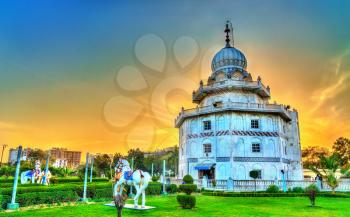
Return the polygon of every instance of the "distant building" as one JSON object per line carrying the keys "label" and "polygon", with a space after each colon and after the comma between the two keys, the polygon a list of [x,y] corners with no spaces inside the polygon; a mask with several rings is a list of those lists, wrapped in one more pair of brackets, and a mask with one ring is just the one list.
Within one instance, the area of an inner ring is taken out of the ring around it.
{"label": "distant building", "polygon": [[79,151],[70,151],[65,148],[53,148],[49,151],[51,151],[51,155],[55,160],[54,164],[52,165],[55,167],[76,167],[80,165],[81,156],[81,152]]}
{"label": "distant building", "polygon": [[[9,150],[9,154],[8,163],[11,164],[15,164],[17,160],[17,158],[18,148],[10,148]],[[25,161],[28,160],[28,156],[31,150],[30,148],[26,148],[22,150],[21,159],[21,161]]]}

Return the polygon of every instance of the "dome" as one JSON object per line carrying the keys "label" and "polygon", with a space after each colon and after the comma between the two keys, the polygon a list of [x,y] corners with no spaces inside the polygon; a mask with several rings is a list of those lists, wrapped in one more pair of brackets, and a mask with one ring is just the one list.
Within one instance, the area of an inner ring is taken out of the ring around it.
{"label": "dome", "polygon": [[220,70],[228,72],[228,71],[232,71],[235,69],[245,70],[247,66],[247,61],[243,53],[237,49],[233,47],[229,46],[227,46],[223,48],[217,53],[216,53],[212,61],[212,72],[215,72]]}

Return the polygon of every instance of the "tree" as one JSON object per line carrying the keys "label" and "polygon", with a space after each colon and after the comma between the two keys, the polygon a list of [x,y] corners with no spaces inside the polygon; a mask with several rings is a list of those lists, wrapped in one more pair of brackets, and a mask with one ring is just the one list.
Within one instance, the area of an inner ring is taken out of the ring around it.
{"label": "tree", "polygon": [[144,153],[138,148],[136,149],[130,149],[128,152],[127,159],[129,162],[131,167],[131,162],[133,157],[134,159],[134,168],[132,169],[136,170],[137,169],[144,170],[146,169],[144,163]]}
{"label": "tree", "polygon": [[255,189],[256,192],[256,180],[259,176],[259,171],[255,170],[251,170],[253,171],[249,171],[251,172],[249,173],[250,177],[254,179]]}
{"label": "tree", "polygon": [[314,146],[310,146],[312,147],[308,147],[302,150],[302,159],[304,168],[309,168],[312,166],[319,167],[320,165],[320,156],[329,156],[329,150],[326,148]]}
{"label": "tree", "polygon": [[333,153],[338,156],[341,166],[343,166],[349,163],[350,159],[350,139],[342,137],[339,137],[334,143],[332,149],[333,147]]}
{"label": "tree", "polygon": [[35,150],[31,150],[28,155],[28,159],[29,159],[33,167],[35,163],[35,161],[37,161],[37,160],[41,162],[42,165],[46,160],[47,158],[47,152],[44,151],[40,149],[33,149]]}
{"label": "tree", "polygon": [[97,173],[100,175],[104,174],[106,177],[110,177],[110,169],[111,157],[107,154],[102,154],[94,157],[94,167],[96,167]]}
{"label": "tree", "polygon": [[174,174],[177,174],[177,168],[179,156],[179,149],[177,145],[176,147],[175,145],[174,150],[170,151],[169,154],[170,154],[168,160],[168,169],[172,170],[173,172],[174,170]]}
{"label": "tree", "polygon": [[124,156],[123,155],[119,153],[115,153],[113,157],[113,166],[115,166],[119,160],[120,159],[122,159],[126,157]]}
{"label": "tree", "polygon": [[330,157],[320,156],[320,163],[319,167],[315,166],[310,166],[310,169],[318,175],[322,177],[327,183],[331,188],[333,193],[335,192],[335,188],[338,187],[340,181],[340,177],[338,177],[335,175],[338,169],[339,170],[340,170],[342,174],[346,174],[349,173],[350,167],[342,168],[341,170],[341,165],[340,160],[337,155],[333,154],[334,155],[328,156]]}

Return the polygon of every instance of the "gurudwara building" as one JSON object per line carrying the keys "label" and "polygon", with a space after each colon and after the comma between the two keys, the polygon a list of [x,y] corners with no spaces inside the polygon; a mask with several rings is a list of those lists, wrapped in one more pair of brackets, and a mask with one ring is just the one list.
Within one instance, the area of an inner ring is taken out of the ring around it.
{"label": "gurudwara building", "polygon": [[247,70],[247,60],[242,52],[236,48],[230,40],[231,28],[226,23],[226,45],[213,58],[211,68],[212,72],[205,85],[201,80],[197,90],[193,91],[192,100],[197,106],[191,109],[182,109],[175,121],[175,125],[179,130],[179,177],[189,174],[196,179],[202,179],[205,175],[208,179],[225,180],[223,179],[246,180],[251,179],[249,175],[252,170],[258,171],[258,178],[264,180],[303,180],[301,157],[301,149],[299,133],[298,114],[296,110],[284,105],[269,102],[271,91],[269,87],[264,85],[259,76],[255,81]]}

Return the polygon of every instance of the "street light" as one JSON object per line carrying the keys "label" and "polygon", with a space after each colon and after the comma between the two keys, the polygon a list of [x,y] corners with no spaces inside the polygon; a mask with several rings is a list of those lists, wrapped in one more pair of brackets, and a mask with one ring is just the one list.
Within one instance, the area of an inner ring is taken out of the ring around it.
{"label": "street light", "polygon": [[2,166],[3,154],[5,149],[8,145],[7,144],[3,144],[2,147],[3,147],[2,150],[1,159],[0,164],[0,168]]}

